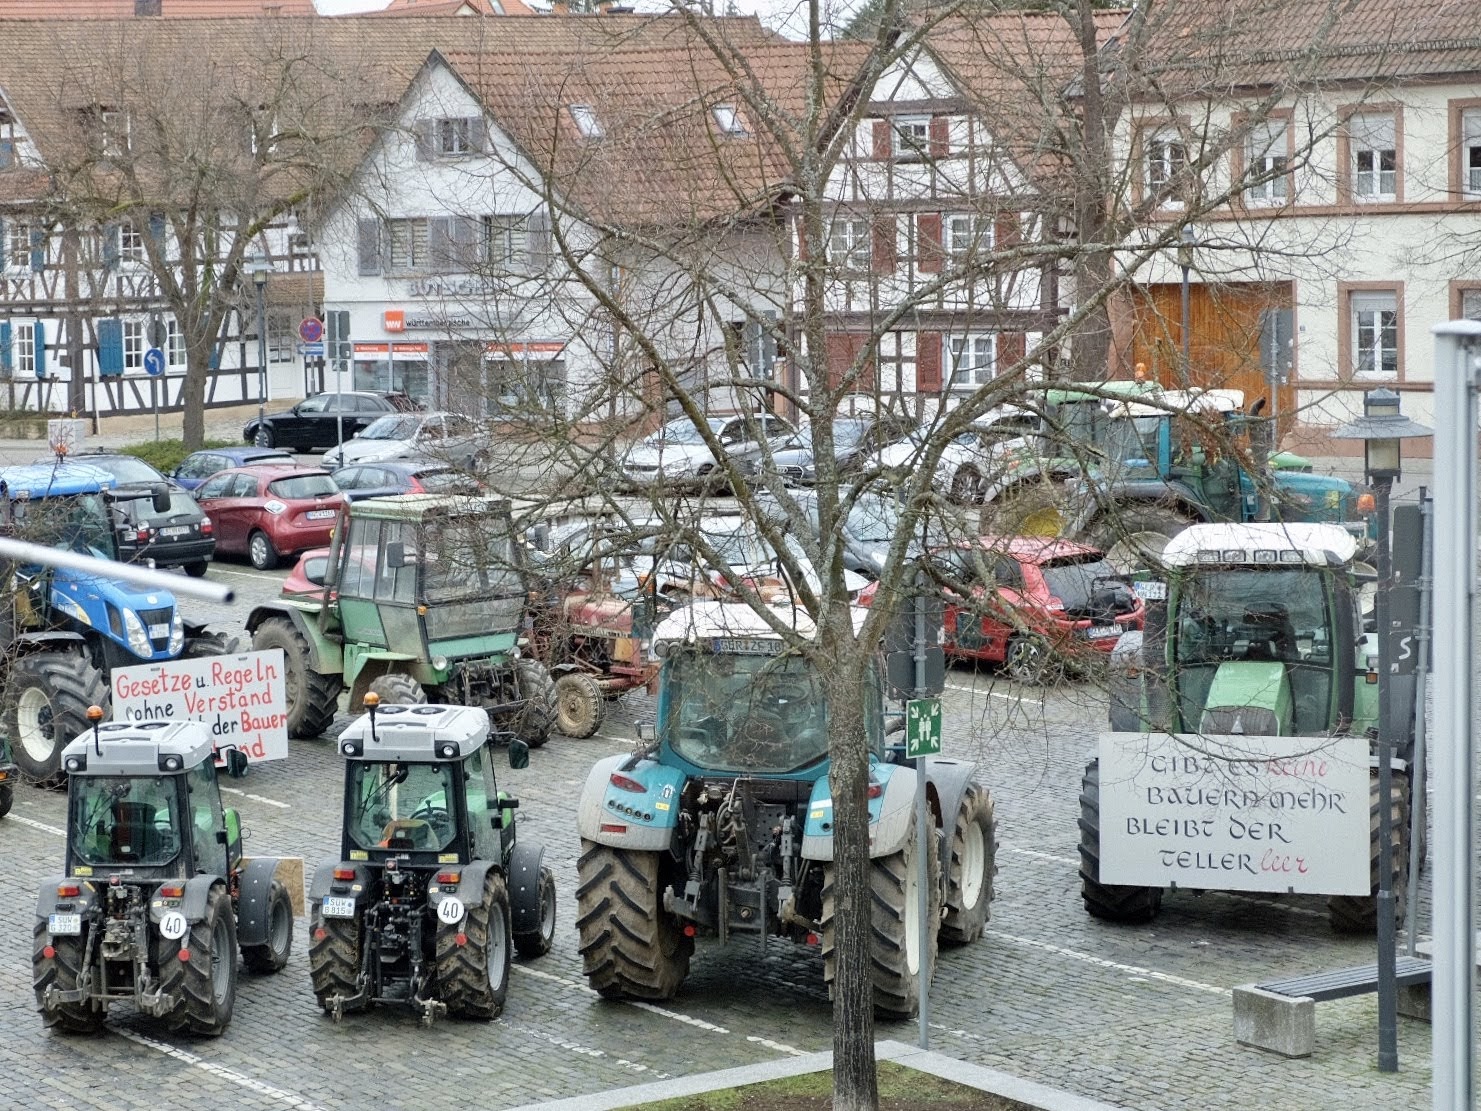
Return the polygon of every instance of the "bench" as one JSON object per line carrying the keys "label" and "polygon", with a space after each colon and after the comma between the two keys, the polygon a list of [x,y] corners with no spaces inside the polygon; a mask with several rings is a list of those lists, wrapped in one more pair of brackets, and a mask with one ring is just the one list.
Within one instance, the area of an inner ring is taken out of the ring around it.
{"label": "bench", "polygon": [[[1374,963],[1245,985],[1233,989],[1235,1039],[1240,1043],[1294,1058],[1310,1056],[1315,1048],[1315,1003],[1376,992],[1378,985],[1378,966]],[[1428,1019],[1428,987],[1431,976],[1430,961],[1401,954],[1396,959],[1396,981],[1400,990],[1399,1013]]]}

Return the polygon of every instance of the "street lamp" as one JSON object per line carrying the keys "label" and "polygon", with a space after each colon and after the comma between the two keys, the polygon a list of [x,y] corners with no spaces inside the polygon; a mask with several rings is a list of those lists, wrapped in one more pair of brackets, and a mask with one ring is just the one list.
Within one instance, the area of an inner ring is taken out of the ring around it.
{"label": "street lamp", "polygon": [[[1392,791],[1391,764],[1392,727],[1389,719],[1392,655],[1391,645],[1390,592],[1392,585],[1392,561],[1390,537],[1390,497],[1393,484],[1401,477],[1401,439],[1430,437],[1431,430],[1402,416],[1398,393],[1381,387],[1365,393],[1363,416],[1348,422],[1332,433],[1334,438],[1363,440],[1366,481],[1373,486],[1378,527],[1376,617],[1378,633],[1378,711],[1377,744],[1380,854],[1387,858],[1392,837],[1391,795]],[[1381,1072],[1397,1072],[1395,904],[1391,862],[1382,858],[1378,870],[1379,889],[1377,895],[1379,1036],[1378,1067]],[[1411,783],[1411,791],[1423,786]]]}
{"label": "street lamp", "polygon": [[248,270],[252,277],[256,292],[257,325],[258,339],[258,385],[259,401],[257,429],[259,436],[264,426],[266,387],[266,340],[265,291],[271,266],[266,258],[256,255],[248,263]]}
{"label": "street lamp", "polygon": [[1190,272],[1193,262],[1193,249],[1198,243],[1196,232],[1192,225],[1186,224],[1181,228],[1179,244],[1177,248],[1177,260],[1181,270],[1181,369],[1183,386],[1188,384],[1190,365],[1190,342],[1191,320],[1190,291]]}

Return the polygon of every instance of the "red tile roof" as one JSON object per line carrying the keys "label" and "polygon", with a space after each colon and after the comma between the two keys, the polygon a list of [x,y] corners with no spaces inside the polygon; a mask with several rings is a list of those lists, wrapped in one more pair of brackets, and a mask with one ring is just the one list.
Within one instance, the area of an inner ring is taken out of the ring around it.
{"label": "red tile roof", "polygon": [[[49,20],[56,19],[91,20],[131,18],[137,16],[136,0],[0,0],[0,20],[35,19]],[[309,16],[317,14],[312,0],[159,0],[159,15],[150,18],[219,18],[262,15]]]}

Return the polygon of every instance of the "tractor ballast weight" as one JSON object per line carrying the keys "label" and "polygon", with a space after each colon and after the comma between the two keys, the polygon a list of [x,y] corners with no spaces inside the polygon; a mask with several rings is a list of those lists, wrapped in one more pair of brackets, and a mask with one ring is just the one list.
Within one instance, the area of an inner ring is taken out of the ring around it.
{"label": "tractor ballast weight", "polygon": [[[742,935],[820,945],[830,990],[835,977],[834,809],[829,780],[827,715],[818,668],[800,655],[788,652],[764,618],[743,604],[710,601],[681,606],[660,623],[653,639],[662,659],[657,733],[633,754],[605,758],[590,771],[579,803],[578,927],[585,972],[592,987],[606,997],[657,1000],[673,997],[686,977],[696,936],[715,936],[723,943]],[[933,975],[938,938],[962,944],[978,938],[988,917],[996,865],[995,817],[990,793],[972,779],[974,764],[942,759],[925,760],[931,837],[917,843],[916,776],[885,743],[883,678],[871,668],[863,713],[871,750],[868,814],[875,926],[870,939],[875,1008],[884,1016],[914,1014],[920,977]],[[918,862],[923,853],[929,866],[928,920],[918,921]],[[783,617],[806,635],[812,622],[801,611]]]}

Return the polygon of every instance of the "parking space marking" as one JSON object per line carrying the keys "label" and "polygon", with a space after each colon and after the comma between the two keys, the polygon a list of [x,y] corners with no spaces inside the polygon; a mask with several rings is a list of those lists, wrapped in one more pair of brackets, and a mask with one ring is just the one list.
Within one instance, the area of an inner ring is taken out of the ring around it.
{"label": "parking space marking", "polygon": [[746,1040],[750,1043],[756,1044],[771,1050],[793,1056],[806,1056],[808,1052],[784,1043],[777,1042],[767,1038],[756,1036],[747,1036]]}
{"label": "parking space marking", "polygon": [[66,830],[12,813],[8,819],[57,836],[66,837]]}
{"label": "parking space marking", "polygon": [[112,1032],[125,1039],[200,1069],[237,1086],[252,1091],[300,1111],[325,1111],[320,1106],[307,1099],[292,1092],[272,1086],[229,1068],[204,1059],[171,1045],[132,1031],[109,1026]]}
{"label": "parking space marking", "polygon": [[654,1004],[640,1001],[628,1000],[627,1005],[709,1032],[723,1034],[729,1034],[730,1030],[701,1019],[663,1008]]}
{"label": "parking space marking", "polygon": [[1192,990],[1228,997],[1232,996],[1232,990],[1138,966],[1124,964],[1035,939],[1002,933],[994,932],[993,937],[1038,950],[1047,952],[1106,969],[1123,973],[1134,978],[1149,979]]}
{"label": "parking space marking", "polygon": [[948,689],[979,695],[1017,702],[1024,701],[1034,701],[1042,703],[1042,695],[1039,699],[1029,698],[1016,694],[1008,694],[996,691],[982,691],[973,686],[955,683],[947,682],[943,685]]}
{"label": "parking space marking", "polygon": [[281,583],[285,577],[252,572],[246,572],[226,569],[218,567],[213,564],[213,572],[219,574],[243,577],[259,581]]}
{"label": "parking space marking", "polygon": [[292,809],[291,804],[247,792],[240,789],[221,786],[220,790],[224,793],[234,794],[282,809]]}
{"label": "parking space marking", "polygon": [[673,1075],[658,1070],[651,1066],[629,1059],[611,1056],[607,1051],[564,1039],[557,1035],[525,1025],[500,1019],[500,1025],[505,1026],[549,1044],[569,1051],[581,1056],[608,1060],[633,1072],[661,1079],[669,1079]]}
{"label": "parking space marking", "polygon": [[1035,850],[1025,849],[1000,844],[998,848],[1002,851],[1044,860],[1078,868],[1080,862],[1075,859]]}

